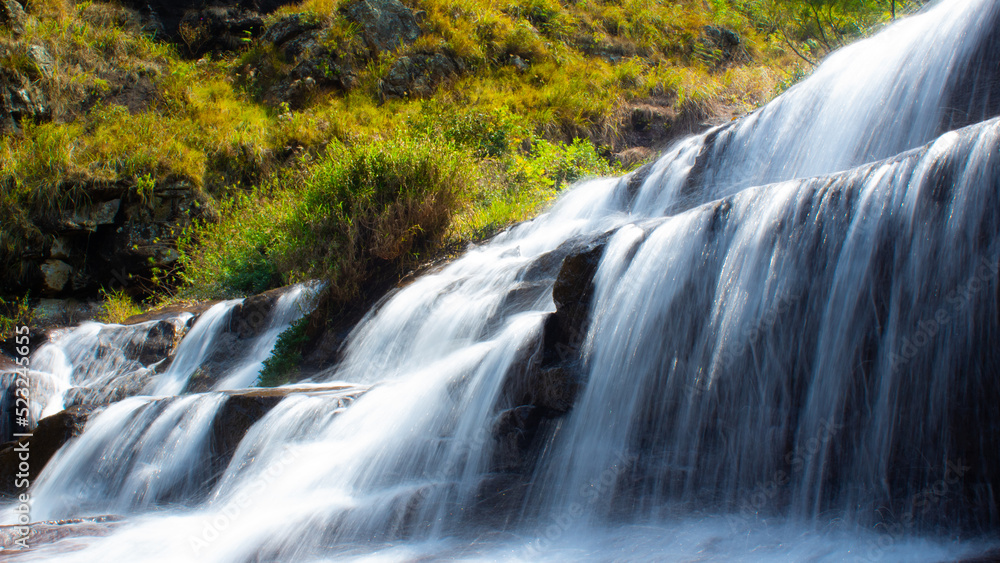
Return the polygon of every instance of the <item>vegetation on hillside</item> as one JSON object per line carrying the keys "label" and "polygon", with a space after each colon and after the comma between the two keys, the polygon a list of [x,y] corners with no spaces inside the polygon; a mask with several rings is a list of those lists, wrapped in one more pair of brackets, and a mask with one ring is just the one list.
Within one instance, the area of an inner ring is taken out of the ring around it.
{"label": "vegetation on hillside", "polygon": [[[656,106],[667,115],[650,135],[664,140],[712,117],[723,119],[756,108],[806,73],[810,61],[890,19],[891,0],[681,0],[667,3],[638,0],[499,4],[469,0],[407,0],[402,3],[420,15],[421,36],[413,43],[365,57],[359,56],[360,29],[343,15],[341,0],[305,0],[268,16],[268,26],[295,14],[324,30],[324,44],[355,65],[352,89],[316,88],[289,104],[269,94],[292,70],[293,61],[273,43],[248,36],[242,49],[191,59],[192,44],[164,42],[133,11],[111,2],[36,0],[28,3],[24,30],[0,29],[0,59],[45,88],[52,119],[25,122],[0,138],[0,202],[9,212],[0,226],[0,262],[6,287],[16,287],[23,254],[39,243],[39,225],[61,212],[87,203],[93,190],[109,185],[126,186],[133,197],[147,199],[180,180],[195,188],[210,209],[205,218],[175,237],[181,256],[171,269],[155,272],[159,290],[203,297],[245,294],[308,278],[328,279],[338,299],[350,299],[370,275],[388,268],[398,271],[458,243],[480,239],[536,212],[569,183],[586,176],[619,173],[653,154],[648,146],[636,156],[634,131],[645,107]],[[385,95],[390,72],[401,58],[442,54],[462,67],[424,94]],[[41,65],[32,46],[43,46],[53,60]],[[896,10],[912,9],[918,2],[898,0]]]}

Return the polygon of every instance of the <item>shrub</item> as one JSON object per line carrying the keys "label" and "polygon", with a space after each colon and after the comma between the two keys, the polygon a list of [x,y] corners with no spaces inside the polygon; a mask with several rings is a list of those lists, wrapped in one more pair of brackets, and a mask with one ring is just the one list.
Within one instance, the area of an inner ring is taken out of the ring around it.
{"label": "shrub", "polygon": [[101,322],[112,324],[121,324],[128,318],[142,313],[142,309],[122,290],[101,290],[104,302],[103,307],[104,311],[100,318]]}
{"label": "shrub", "polygon": [[426,249],[441,241],[450,223],[452,214],[476,182],[477,169],[465,151],[421,139],[405,138],[359,145],[332,145],[317,162],[278,179],[267,189],[236,197],[221,209],[222,220],[188,232],[181,245],[188,279],[197,292],[239,294],[258,292],[271,286],[314,278],[330,280],[334,293],[346,299],[357,292],[359,285],[376,269],[388,263],[412,265]]}

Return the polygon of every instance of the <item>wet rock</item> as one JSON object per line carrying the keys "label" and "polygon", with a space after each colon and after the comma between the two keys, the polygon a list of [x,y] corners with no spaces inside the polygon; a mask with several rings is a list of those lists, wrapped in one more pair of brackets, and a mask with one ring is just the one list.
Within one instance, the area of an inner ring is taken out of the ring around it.
{"label": "wet rock", "polygon": [[148,392],[149,387],[156,373],[153,369],[142,367],[133,370],[118,374],[102,382],[97,387],[74,387],[67,391],[63,403],[67,408],[78,407],[93,407],[106,405],[120,401],[127,398]]}
{"label": "wet rock", "polygon": [[313,386],[287,387],[227,392],[228,397],[218,412],[212,424],[210,442],[211,462],[214,475],[219,475],[231,459],[239,443],[250,428],[281,401],[292,394],[298,394],[336,398],[337,408],[345,408],[367,391],[368,387],[345,385],[317,385]]}
{"label": "wet rock", "polygon": [[169,357],[174,351],[179,343],[183,333],[176,324],[165,320],[153,323],[145,333],[137,333],[135,338],[124,348],[125,357],[139,362],[148,367]]}
{"label": "wet rock", "polygon": [[594,291],[594,279],[610,233],[586,245],[576,252],[568,256],[563,262],[553,288],[553,300],[557,310],[545,323],[545,359],[542,363],[549,363],[556,357],[560,362],[565,360],[565,353],[561,351],[560,345],[574,347],[578,345],[586,334],[590,307]]}
{"label": "wet rock", "polygon": [[[111,534],[121,521],[121,517],[110,515],[54,521],[36,522],[29,525],[29,535],[26,543],[33,548],[52,543],[68,538],[91,537],[103,537]],[[23,536],[22,526],[0,526],[0,558],[7,556],[14,557],[24,552],[14,543]],[[72,551],[74,547],[67,547],[67,551]]]}
{"label": "wet rock", "polygon": [[130,317],[123,322],[124,325],[133,325],[153,321],[172,321],[185,315],[185,313],[192,315],[185,322],[186,328],[190,328],[201,314],[219,301],[198,301],[200,302],[178,303],[141,314]]}
{"label": "wet rock", "polygon": [[552,291],[557,310],[547,317],[543,325],[541,339],[521,350],[507,373],[495,407],[498,413],[492,432],[496,444],[489,471],[510,475],[490,484],[484,484],[480,494],[483,506],[492,507],[516,497],[518,476],[530,475],[539,450],[550,439],[558,420],[573,408],[582,386],[579,349],[588,328],[590,303],[595,289],[593,281],[610,233],[593,240],[571,240],[555,251],[541,257],[522,274],[522,278],[541,279],[556,277]]}
{"label": "wet rock", "polygon": [[460,60],[441,53],[419,54],[400,57],[391,67],[382,83],[382,92],[386,98],[423,97],[430,96],[438,85],[447,80],[459,75],[464,69],[464,64]]}
{"label": "wet rock", "polygon": [[398,0],[356,0],[340,8],[341,12],[351,21],[361,26],[362,35],[370,51],[374,53],[392,50],[402,45],[412,44],[422,34],[414,13]]}
{"label": "wet rock", "polygon": [[19,476],[19,450],[28,447],[30,460],[27,477],[32,483],[54,454],[69,440],[81,434],[91,412],[89,407],[74,407],[40,420],[31,437],[23,437],[15,441],[0,445],[0,497],[13,498],[20,489],[15,485],[23,476]]}
{"label": "wet rock", "polygon": [[476,504],[471,508],[477,517],[497,528],[501,529],[513,519],[523,505],[526,496],[531,486],[530,477],[514,473],[502,473],[488,476],[482,482],[477,492]]}
{"label": "wet rock", "polygon": [[243,302],[232,309],[228,332],[234,333],[239,339],[248,339],[257,337],[268,327],[271,314],[279,298],[291,288],[289,287],[281,287],[248,297]]}

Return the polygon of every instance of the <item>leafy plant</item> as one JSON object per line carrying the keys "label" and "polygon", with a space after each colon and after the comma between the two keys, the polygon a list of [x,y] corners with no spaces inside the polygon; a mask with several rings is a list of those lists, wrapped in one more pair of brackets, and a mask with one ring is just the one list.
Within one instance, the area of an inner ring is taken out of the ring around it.
{"label": "leafy plant", "polygon": [[103,299],[103,313],[100,318],[100,321],[111,324],[120,324],[129,318],[142,313],[142,309],[122,290],[110,290],[102,289],[101,292]]}
{"label": "leafy plant", "polygon": [[293,323],[283,332],[279,336],[271,354],[265,361],[262,370],[256,383],[257,387],[275,387],[288,383],[290,375],[301,362],[302,358],[302,346],[308,341],[307,328],[310,319],[306,316]]}

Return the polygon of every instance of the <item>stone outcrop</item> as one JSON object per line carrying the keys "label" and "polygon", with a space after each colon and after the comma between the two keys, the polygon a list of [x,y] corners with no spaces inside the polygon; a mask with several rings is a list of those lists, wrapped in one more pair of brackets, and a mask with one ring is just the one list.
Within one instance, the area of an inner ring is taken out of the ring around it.
{"label": "stone outcrop", "polygon": [[386,98],[423,97],[430,96],[439,84],[464,72],[465,66],[461,59],[442,53],[417,54],[400,57],[390,68],[382,83],[382,93]]}
{"label": "stone outcrop", "polygon": [[24,27],[27,17],[22,5],[14,0],[0,0],[0,28],[6,29],[18,35],[24,31]]}
{"label": "stone outcrop", "polygon": [[[245,79],[267,85],[261,95],[264,102],[274,106],[285,104],[292,110],[307,106],[316,94],[325,91],[348,92],[357,86],[358,70],[388,52],[399,51],[415,42],[421,35],[418,15],[397,0],[358,0],[339,7],[340,14],[358,28],[359,32],[355,37],[332,39],[329,29],[312,14],[292,14],[273,23],[260,37],[259,41],[273,45],[289,67],[245,67],[240,75]],[[380,94],[384,99],[431,95],[439,84],[466,71],[464,61],[450,53],[433,52],[406,54],[394,60],[378,85]]]}
{"label": "stone outcrop", "polygon": [[250,427],[264,416],[281,401],[290,395],[326,396],[336,402],[331,408],[345,408],[367,391],[368,387],[343,385],[316,385],[312,386],[271,388],[226,392],[227,398],[212,423],[210,443],[210,458],[214,475],[220,475],[233,456],[239,443]]}
{"label": "stone outcrop", "polygon": [[228,323],[223,331],[216,337],[212,351],[192,377],[185,392],[203,392],[212,389],[219,380],[231,372],[233,368],[239,364],[247,351],[257,344],[256,339],[272,327],[272,314],[279,299],[294,286],[286,286],[264,292],[247,298],[230,311]]}
{"label": "stone outcrop", "polygon": [[51,109],[44,91],[40,84],[26,75],[9,68],[2,68],[0,72],[0,133],[6,133],[20,130],[21,123],[25,120],[33,122],[42,122],[51,118]]}
{"label": "stone outcrop", "polygon": [[699,40],[699,48],[697,52],[705,62],[717,67],[723,67],[729,64],[750,61],[750,56],[743,44],[742,38],[737,33],[730,29],[722,27],[709,25],[702,28],[702,34]]}
{"label": "stone outcrop", "polygon": [[22,437],[15,441],[0,445],[0,498],[13,498],[19,490],[16,486],[19,470],[18,448],[28,448],[30,452],[28,479],[33,482],[51,458],[69,440],[81,434],[91,412],[90,408],[77,406],[40,420],[31,437]]}
{"label": "stone outcrop", "polygon": [[236,51],[262,32],[265,21],[260,13],[237,6],[212,6],[203,9],[189,11],[180,19],[177,32],[192,56],[199,56],[211,52],[219,52]]}
{"label": "stone outcrop", "polygon": [[559,419],[571,410],[582,385],[580,346],[585,336],[589,323],[589,310],[594,290],[593,279],[603,254],[608,234],[595,240],[571,240],[558,249],[534,262],[521,277],[527,281],[540,281],[554,277],[553,294],[556,310],[545,319],[540,341],[523,351],[507,375],[496,408],[498,412],[492,431],[495,447],[491,465],[491,476],[479,486],[479,507],[485,515],[520,506],[539,453],[554,431]]}
{"label": "stone outcrop", "polygon": [[283,5],[290,4],[291,0],[183,0],[174,2],[165,0],[125,0],[123,4],[136,10],[144,20],[144,29],[149,33],[169,39],[184,46],[192,56],[200,56],[207,53],[234,50],[245,44],[244,40],[259,35],[263,26],[263,16],[271,13]]}
{"label": "stone outcrop", "polygon": [[355,0],[340,8],[341,12],[350,20],[360,26],[365,43],[372,55],[412,43],[420,37],[421,31],[414,13],[398,0]]}
{"label": "stone outcrop", "polygon": [[94,296],[100,288],[138,290],[143,282],[151,278],[155,270],[166,271],[171,270],[179,257],[175,247],[176,238],[195,219],[208,217],[205,197],[189,180],[175,179],[155,187],[151,192],[141,193],[133,186],[122,183],[109,185],[81,184],[90,197],[90,202],[54,216],[46,216],[35,220],[36,238],[22,256],[20,277],[10,276],[5,280],[11,293],[28,293],[49,297]]}
{"label": "stone outcrop", "polygon": [[[237,446],[251,426],[265,415],[282,400],[292,394],[327,397],[333,401],[332,409],[345,408],[367,391],[368,387],[344,385],[315,385],[269,389],[253,389],[240,391],[226,392],[226,399],[211,424],[209,452],[206,461],[212,469],[213,479],[217,479],[235,452]],[[18,491],[15,484],[18,462],[16,448],[29,443],[31,461],[30,480],[34,480],[54,454],[71,439],[81,434],[90,416],[97,413],[92,406],[74,406],[40,421],[31,438],[22,438],[17,441],[0,445],[0,498],[12,498]],[[210,489],[214,481],[204,484],[206,489]]]}

